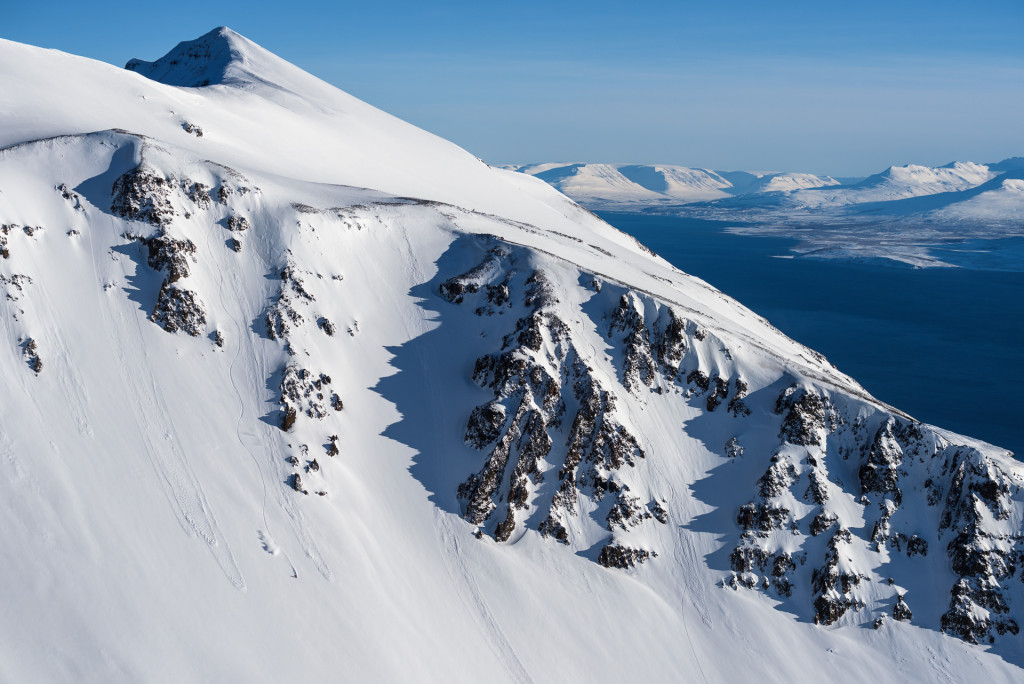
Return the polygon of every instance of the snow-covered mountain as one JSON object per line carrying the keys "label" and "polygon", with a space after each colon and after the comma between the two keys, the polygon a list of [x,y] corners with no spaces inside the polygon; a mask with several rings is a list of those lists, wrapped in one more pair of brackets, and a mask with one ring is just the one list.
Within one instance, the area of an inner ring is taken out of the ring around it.
{"label": "snow-covered mountain", "polygon": [[[860,205],[870,205],[870,211],[885,203],[925,196],[948,195],[976,188],[994,179],[1013,180],[1024,165],[1019,157],[996,163],[953,162],[940,168],[915,165],[893,166],[880,173],[845,185],[831,177],[800,173],[768,173],[731,172],[662,165],[582,164],[540,164],[504,167],[540,178],[587,207],[608,210],[645,210],[670,209],[693,203],[709,203],[714,210],[829,211]],[[976,202],[972,215],[1007,217],[1001,211],[1006,204],[992,196]],[[885,208],[889,211],[898,210],[899,204]]]}
{"label": "snow-covered mountain", "polygon": [[[820,355],[794,342],[743,306],[672,266],[531,175],[489,167],[458,147],[376,110],[221,27],[154,62],[130,61],[127,69],[0,40],[0,285],[4,289],[0,500],[3,571],[9,589],[0,626],[0,679],[15,681],[585,680],[636,679],[727,681],[908,680],[1020,679],[1023,468],[1004,450],[927,425],[874,399]],[[950,400],[979,401],[951,387]]]}
{"label": "snow-covered mountain", "polygon": [[647,208],[661,204],[675,205],[712,200],[738,195],[786,191],[797,189],[837,185],[835,179],[800,173],[768,173],[724,172],[667,165],[583,164],[547,163],[504,167],[540,178],[585,206],[606,209],[627,208],[639,206]]}
{"label": "snow-covered mountain", "polygon": [[938,256],[934,250],[955,241],[1003,239],[1024,236],[1024,199],[1019,187],[1024,177],[1024,158],[1017,157],[990,164],[956,162],[934,168],[917,165],[895,166],[864,179],[841,183],[833,178],[794,173],[758,174],[658,166],[634,166],[603,164],[544,164],[506,168],[540,178],[590,209],[602,211],[674,214],[733,223],[729,230],[743,234],[788,236],[798,241],[797,253],[812,257],[892,260],[916,267],[972,265],[972,255],[964,251],[962,263],[950,260],[951,252]]}
{"label": "snow-covered mountain", "polygon": [[878,174],[873,175],[856,184],[828,189],[802,189],[777,196],[776,200],[782,204],[800,208],[827,208],[870,203],[888,202],[915,197],[967,190],[975,187],[993,178],[996,174],[985,165],[968,162],[955,162],[941,167],[929,167],[917,165],[893,166]]}

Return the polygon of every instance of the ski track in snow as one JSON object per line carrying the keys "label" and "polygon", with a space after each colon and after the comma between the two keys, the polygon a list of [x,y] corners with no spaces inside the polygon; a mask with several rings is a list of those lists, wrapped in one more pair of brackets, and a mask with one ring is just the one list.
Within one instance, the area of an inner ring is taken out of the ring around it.
{"label": "ski track in snow", "polygon": [[[153,367],[144,342],[138,311],[134,308],[126,315],[123,307],[117,307],[120,323],[111,321],[110,306],[101,306],[110,336],[110,347],[115,349],[122,368],[133,368],[140,374],[139,382],[126,383],[132,394],[132,412],[146,446],[146,451],[182,528],[187,534],[200,538],[207,546],[222,571],[233,586],[242,591],[247,590],[244,578],[220,530],[199,480],[190,467],[168,409],[157,387],[155,379],[149,369]],[[130,340],[118,339],[113,335],[118,329],[132,336]],[[142,409],[148,406],[158,409],[151,414]],[[156,442],[153,435],[162,436],[163,444]],[[133,352],[131,360],[127,358],[126,349]]]}
{"label": "ski track in snow", "polygon": [[[251,415],[247,421],[246,403],[235,376],[242,349],[243,339],[248,342],[250,358],[254,358],[251,340],[246,333],[243,333],[242,326],[232,319],[235,333],[233,340],[235,344],[235,354],[229,367],[228,374],[232,389],[238,404],[238,417],[236,423],[236,438],[243,450],[247,452],[260,477],[262,489],[261,513],[263,528],[257,531],[257,536],[264,550],[275,556],[280,548],[275,544],[267,516],[267,507],[268,489],[265,475],[256,454],[263,446],[253,429],[246,429],[247,426],[256,425]],[[224,291],[225,279],[221,274],[218,292],[222,310],[227,310]],[[206,235],[207,254],[217,254],[211,247],[212,243],[209,231]],[[240,290],[235,276],[232,281],[235,291]],[[222,262],[220,273],[231,272],[225,270]],[[294,566],[289,559],[294,574]],[[284,553],[286,560],[288,555]]]}
{"label": "ski track in snow", "polygon": [[65,342],[64,336],[60,333],[61,327],[52,313],[61,309],[49,299],[44,290],[40,290],[32,295],[42,299],[39,306],[33,306],[33,315],[42,319],[41,328],[53,332],[47,341],[52,346],[47,360],[58,367],[56,375],[63,391],[63,396],[66,402],[63,408],[71,413],[75,421],[79,434],[84,438],[92,438],[94,434],[88,417],[85,391],[75,367],[71,362],[71,353]]}
{"label": "ski track in snow", "polygon": [[[442,555],[446,571],[463,603],[485,634],[489,635],[489,642],[495,655],[511,678],[517,682],[533,682],[532,678],[516,654],[515,650],[491,611],[467,563],[466,557],[460,546],[459,535],[452,525],[453,515],[434,505],[432,509],[441,538]],[[437,367],[419,350],[421,364],[429,384],[442,387]],[[435,425],[444,419],[437,402],[431,402],[430,407]],[[428,316],[428,310],[420,305],[420,315]],[[441,449],[436,453],[445,453]]]}
{"label": "ski track in snow", "polygon": [[679,543],[674,552],[675,560],[679,568],[694,568],[695,570],[682,573],[686,589],[685,594],[689,599],[705,626],[710,630],[714,625],[706,602],[704,598],[708,587],[699,581],[700,571],[704,566],[694,548],[690,535],[678,534]]}
{"label": "ski track in snow", "polygon": [[451,515],[435,507],[434,514],[441,533],[444,563],[454,586],[463,588],[458,593],[464,604],[485,633],[490,637],[489,641],[496,656],[506,671],[514,681],[524,683],[533,682],[533,679],[517,656],[514,648],[507,638],[498,621],[488,607],[486,600],[467,565],[459,543],[459,536],[452,527]]}
{"label": "ski track in snow", "polygon": [[[269,431],[274,429],[261,420],[255,403],[245,401],[242,387],[254,388],[257,396],[262,396],[265,379],[269,377],[263,358],[256,350],[256,334],[249,325],[243,325],[237,320],[250,320],[250,316],[240,314],[241,318],[231,317],[237,342],[236,353],[230,368],[229,375],[233,391],[240,405],[240,413],[236,428],[236,436],[241,446],[251,457],[263,483],[263,524],[272,548],[281,548],[274,540],[266,514],[267,492],[273,490],[276,503],[288,516],[304,554],[326,580],[334,582],[334,574],[324,557],[307,522],[286,487],[269,488],[257,454],[263,453],[275,467],[273,477],[284,482],[289,474],[278,462],[267,446],[275,441]],[[220,274],[230,273],[232,291],[241,295],[245,292],[239,280],[238,267],[231,267],[221,262]],[[251,367],[237,363],[242,356],[243,345],[248,358],[254,361],[259,373],[252,372]],[[270,263],[254,245],[250,247],[263,264],[265,273],[271,271]],[[223,311],[228,311],[224,297],[226,283],[222,274],[219,291]],[[208,254],[220,254],[224,248],[214,251],[208,232],[206,233]],[[295,576],[297,571],[289,555],[281,549]],[[236,378],[236,370],[241,370],[244,377]],[[270,249],[269,244],[262,244],[268,253]],[[267,540],[260,538],[266,550]],[[253,241],[259,240],[253,235]]]}

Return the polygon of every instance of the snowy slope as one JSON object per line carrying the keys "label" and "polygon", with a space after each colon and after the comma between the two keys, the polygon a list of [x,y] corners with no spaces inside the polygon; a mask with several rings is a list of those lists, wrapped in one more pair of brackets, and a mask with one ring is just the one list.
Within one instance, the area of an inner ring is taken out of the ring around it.
{"label": "snowy slope", "polygon": [[1020,225],[1024,222],[1024,170],[1005,172],[989,182],[977,187],[977,192],[959,202],[951,202],[946,206],[936,209],[934,215],[938,220],[961,221],[1014,222]]}
{"label": "snowy slope", "polygon": [[3,415],[0,430],[3,571],[11,588],[0,625],[0,679],[13,681],[590,680],[816,680],[945,681],[1019,679],[1024,656],[1017,634],[1023,598],[1019,574],[1023,470],[1006,451],[934,428],[879,403],[817,353],[790,340],[741,305],[671,266],[534,177],[486,166],[461,149],[353,99],[226,29],[217,29],[152,64],[133,60],[125,70],[52,51],[0,41],[0,260]]}

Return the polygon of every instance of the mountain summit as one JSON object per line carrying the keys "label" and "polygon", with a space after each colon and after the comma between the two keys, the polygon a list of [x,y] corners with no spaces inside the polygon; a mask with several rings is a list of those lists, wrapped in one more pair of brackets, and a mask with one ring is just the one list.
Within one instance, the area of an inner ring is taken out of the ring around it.
{"label": "mountain summit", "polygon": [[[671,265],[533,176],[490,167],[453,145],[336,90],[223,28],[131,70],[0,40],[0,382],[0,511],[5,580],[11,588],[0,623],[0,678],[16,681],[139,680],[357,680],[529,681],[630,679],[685,680],[856,680],[1019,679],[1021,672],[1023,470],[1008,451],[925,424],[873,398],[853,379],[734,300]],[[950,401],[979,400],[951,387]],[[645,171],[624,171],[652,185]]]}
{"label": "mountain summit", "polygon": [[257,73],[273,72],[275,66],[286,63],[252,42],[226,27],[219,27],[195,40],[182,42],[163,57],[153,62],[133,59],[126,64],[125,68],[167,85],[187,87],[201,87],[211,85],[239,85],[263,80]]}

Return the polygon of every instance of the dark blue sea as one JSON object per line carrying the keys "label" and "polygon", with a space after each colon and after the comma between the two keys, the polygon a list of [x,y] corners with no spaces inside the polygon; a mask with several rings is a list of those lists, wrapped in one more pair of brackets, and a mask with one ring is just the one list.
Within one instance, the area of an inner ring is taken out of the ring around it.
{"label": "dark blue sea", "polygon": [[[761,315],[792,338],[826,355],[836,366],[859,381],[871,394],[920,420],[1001,446],[1024,458],[1024,306],[1024,239],[984,241],[984,253],[971,252],[968,267],[914,269],[879,262],[789,257],[796,242],[787,238],[735,235],[723,231],[730,223],[677,217],[603,212],[600,217],[636,238],[683,271],[698,276]],[[973,242],[963,246],[974,250],[979,245]]]}

